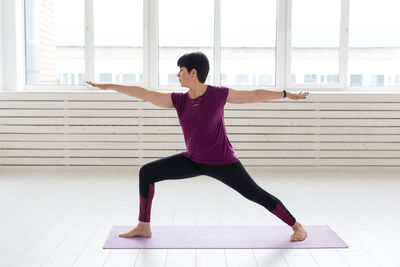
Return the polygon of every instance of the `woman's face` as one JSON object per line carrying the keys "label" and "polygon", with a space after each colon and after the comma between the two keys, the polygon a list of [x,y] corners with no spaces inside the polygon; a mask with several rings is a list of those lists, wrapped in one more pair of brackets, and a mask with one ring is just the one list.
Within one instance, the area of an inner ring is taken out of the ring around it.
{"label": "woman's face", "polygon": [[180,82],[182,87],[185,87],[187,85],[189,77],[190,77],[188,71],[186,67],[181,67],[177,75],[178,78]]}

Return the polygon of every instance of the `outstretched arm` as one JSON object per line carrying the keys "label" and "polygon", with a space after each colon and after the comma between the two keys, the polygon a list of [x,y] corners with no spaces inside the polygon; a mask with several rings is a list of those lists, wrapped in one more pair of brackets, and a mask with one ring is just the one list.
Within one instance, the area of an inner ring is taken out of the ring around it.
{"label": "outstretched arm", "polygon": [[[278,99],[283,98],[284,94],[283,92],[272,91],[268,90],[261,89],[248,91],[238,90],[233,89],[229,88],[229,91],[227,99],[228,103],[238,104],[253,103],[261,102]],[[302,92],[298,94],[294,94],[287,92],[286,95],[287,98],[295,100],[304,99],[308,96],[309,92]]]}
{"label": "outstretched arm", "polygon": [[85,82],[94,87],[104,90],[111,89],[123,94],[124,94],[150,102],[155,105],[160,107],[167,108],[174,108],[171,97],[171,93],[162,93],[146,89],[138,86],[127,86],[115,84],[97,84],[90,81]]}

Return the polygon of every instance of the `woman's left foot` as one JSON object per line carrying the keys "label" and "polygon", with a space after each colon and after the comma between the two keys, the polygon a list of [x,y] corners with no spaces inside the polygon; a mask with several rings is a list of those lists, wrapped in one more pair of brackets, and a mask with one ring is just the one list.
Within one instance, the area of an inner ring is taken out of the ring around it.
{"label": "woman's left foot", "polygon": [[291,237],[290,241],[294,242],[306,240],[305,239],[307,235],[307,232],[300,223],[296,222],[292,227],[292,228],[294,232],[291,236]]}

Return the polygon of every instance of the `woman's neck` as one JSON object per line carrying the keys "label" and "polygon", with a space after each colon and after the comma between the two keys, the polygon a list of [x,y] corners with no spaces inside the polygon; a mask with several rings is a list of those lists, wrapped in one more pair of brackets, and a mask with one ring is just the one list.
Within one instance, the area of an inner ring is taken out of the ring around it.
{"label": "woman's neck", "polygon": [[201,83],[189,88],[189,93],[188,91],[189,97],[193,99],[198,97],[204,94],[207,89],[207,85]]}

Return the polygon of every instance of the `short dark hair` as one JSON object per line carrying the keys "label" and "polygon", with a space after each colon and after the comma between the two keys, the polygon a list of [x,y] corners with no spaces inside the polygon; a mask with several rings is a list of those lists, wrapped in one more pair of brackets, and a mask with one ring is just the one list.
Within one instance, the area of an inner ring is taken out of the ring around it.
{"label": "short dark hair", "polygon": [[206,55],[201,52],[194,52],[190,53],[187,53],[182,56],[178,59],[177,65],[180,67],[186,67],[189,73],[192,69],[196,69],[198,79],[201,83],[205,83],[209,70],[209,62],[206,56]]}

